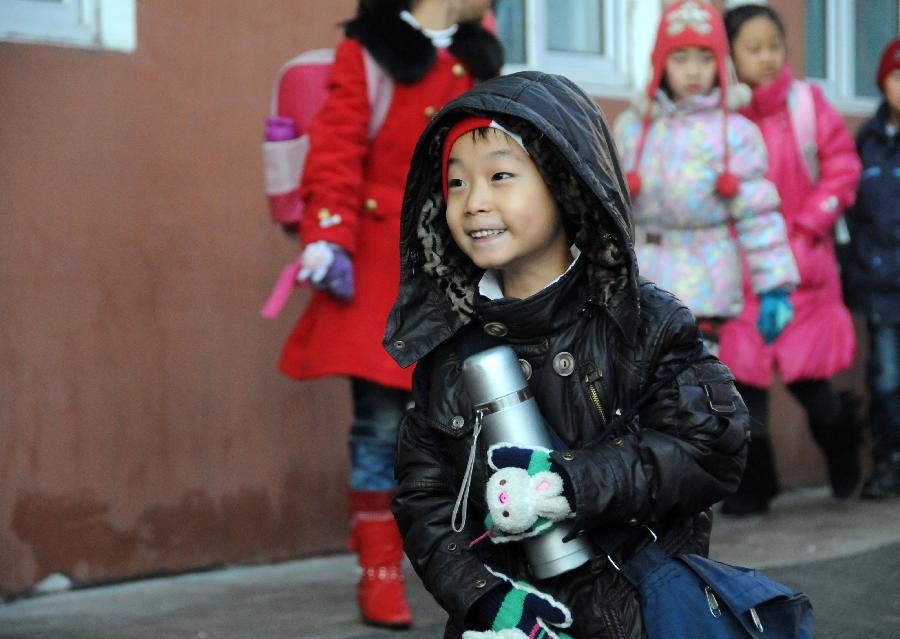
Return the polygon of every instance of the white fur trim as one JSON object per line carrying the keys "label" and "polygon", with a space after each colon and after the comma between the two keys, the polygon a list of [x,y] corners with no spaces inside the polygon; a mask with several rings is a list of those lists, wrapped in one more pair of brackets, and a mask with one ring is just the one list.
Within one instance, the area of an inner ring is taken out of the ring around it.
{"label": "white fur trim", "polygon": [[499,448],[514,448],[527,449],[535,451],[540,451],[550,455],[553,451],[544,447],[536,446],[523,446],[510,442],[499,442],[489,447],[488,452],[488,462],[490,467],[494,470],[499,470],[499,468],[494,465],[492,457],[495,450]]}
{"label": "white fur trim", "polygon": [[512,629],[505,629],[498,631],[467,631],[462,634],[462,639],[529,639],[528,635],[516,628]]}
{"label": "white fur trim", "polygon": [[568,607],[563,604],[549,595],[524,582],[516,582],[504,574],[494,570],[489,566],[485,565],[486,570],[496,577],[509,583],[512,587],[537,596],[546,601],[551,605],[561,611],[565,617],[564,621],[554,625],[560,628],[566,628],[570,626],[572,622],[572,615]]}

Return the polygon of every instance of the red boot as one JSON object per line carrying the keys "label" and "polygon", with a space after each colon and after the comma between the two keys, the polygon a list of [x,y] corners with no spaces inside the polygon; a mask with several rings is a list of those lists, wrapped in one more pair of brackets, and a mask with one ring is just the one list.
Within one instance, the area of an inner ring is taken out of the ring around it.
{"label": "red boot", "polygon": [[364,622],[374,625],[392,628],[408,628],[412,622],[411,613],[404,594],[404,579],[401,566],[403,556],[402,541],[389,505],[394,493],[386,491],[349,491],[349,503],[352,515],[351,522],[351,548],[357,551],[362,574],[358,589],[358,603]]}

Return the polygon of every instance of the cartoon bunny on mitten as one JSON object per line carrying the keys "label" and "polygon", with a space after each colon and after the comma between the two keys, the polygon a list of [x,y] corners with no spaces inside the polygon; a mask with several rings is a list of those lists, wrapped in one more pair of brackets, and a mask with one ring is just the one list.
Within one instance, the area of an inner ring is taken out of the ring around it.
{"label": "cartoon bunny on mitten", "polygon": [[505,442],[490,446],[488,453],[489,466],[496,471],[487,482],[486,497],[489,510],[486,525],[493,532],[491,539],[495,544],[532,537],[548,531],[554,523],[574,515],[567,493],[566,479],[550,458],[550,450],[538,447],[531,448],[519,447]]}

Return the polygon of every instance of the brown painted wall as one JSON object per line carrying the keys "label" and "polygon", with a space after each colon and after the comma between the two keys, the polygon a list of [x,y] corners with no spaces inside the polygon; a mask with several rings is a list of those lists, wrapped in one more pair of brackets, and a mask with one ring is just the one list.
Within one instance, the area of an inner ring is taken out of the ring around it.
{"label": "brown painted wall", "polygon": [[0,309],[0,592],[18,591],[57,570],[83,580],[112,579],[226,562],[259,561],[341,550],[346,536],[344,485],[348,388],[340,381],[294,384],[274,370],[281,343],[302,305],[296,298],[278,322],[265,322],[256,314],[279,269],[296,250],[267,222],[259,155],[259,141],[274,72],[283,61],[302,49],[333,45],[341,33],[334,25],[355,10],[354,0],[249,2],[155,0],[138,2],[138,50],[135,55],[0,43],[0,211]]}
{"label": "brown painted wall", "polygon": [[[274,72],[283,61],[300,50],[335,44],[340,32],[333,25],[353,12],[354,0],[274,0],[260,5],[239,0],[201,1],[145,0],[138,2],[138,51],[132,55],[0,42],[0,269],[0,594],[21,591],[52,572],[65,572],[86,583],[233,562],[259,562],[342,550],[346,533],[344,493],[346,430],[350,414],[347,384],[336,380],[297,384],[274,370],[281,343],[304,300],[296,297],[278,322],[264,322],[256,314],[278,269],[294,255],[294,248],[266,220],[258,145]],[[820,463],[804,429],[793,427],[800,414],[780,392],[776,392],[776,435],[784,484],[821,480]],[[624,107],[623,102],[601,101],[611,119]],[[795,3],[781,0],[779,8],[796,13]],[[791,54],[803,53],[799,35]]]}

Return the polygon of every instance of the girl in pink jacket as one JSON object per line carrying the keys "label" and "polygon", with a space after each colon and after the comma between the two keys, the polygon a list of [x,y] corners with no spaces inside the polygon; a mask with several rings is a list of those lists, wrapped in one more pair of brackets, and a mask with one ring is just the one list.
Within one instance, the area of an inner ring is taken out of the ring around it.
{"label": "girl in pink jacket", "polygon": [[[813,437],[825,454],[833,495],[843,499],[854,494],[860,479],[859,447],[861,428],[858,400],[835,391],[829,380],[834,374],[849,367],[855,355],[855,333],[849,312],[843,303],[832,232],[844,209],[853,203],[861,169],[852,138],[838,113],[828,104],[818,88],[793,79],[791,70],[785,60],[785,31],[779,15],[765,4],[739,4],[724,15],[725,23],[739,79],[753,89],[752,102],[740,112],[759,126],[769,153],[768,177],[778,189],[790,241],[802,280],[791,296],[795,317],[780,336],[768,343],[754,325],[760,308],[745,268],[744,286],[745,304],[741,317],[726,324],[721,337],[720,358],[732,369],[753,418],[753,439],[741,489],[724,503],[724,513],[737,514],[764,512],[778,489],[767,431],[769,387],[777,370],[793,395],[805,409]],[[796,116],[804,106],[815,123]],[[803,128],[814,130],[804,141]]]}

